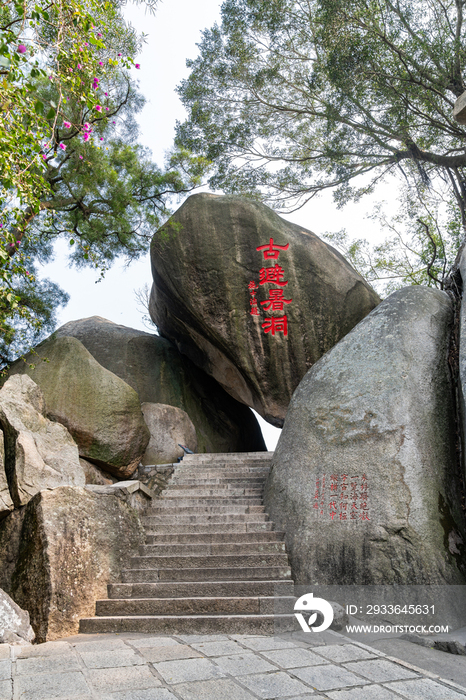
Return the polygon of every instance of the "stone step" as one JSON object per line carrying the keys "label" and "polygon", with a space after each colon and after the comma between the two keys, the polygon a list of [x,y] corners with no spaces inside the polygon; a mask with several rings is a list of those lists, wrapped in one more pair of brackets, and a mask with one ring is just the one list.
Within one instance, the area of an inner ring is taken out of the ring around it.
{"label": "stone step", "polygon": [[197,634],[260,634],[268,635],[295,630],[297,625],[293,615],[201,615],[177,616],[165,615],[163,616],[133,616],[84,618],[80,620],[79,632],[83,634],[112,633],[151,633],[176,635],[192,633]]}
{"label": "stone step", "polygon": [[131,599],[146,598],[171,599],[175,597],[219,597],[284,596],[288,597],[294,595],[294,582],[288,579],[260,581],[262,580],[207,581],[132,583],[116,583],[108,585],[108,599]]}
{"label": "stone step", "polygon": [[245,496],[252,496],[257,498],[261,498],[263,493],[263,489],[251,488],[234,488],[218,486],[207,488],[200,486],[195,487],[191,486],[185,488],[181,486],[171,486],[162,493],[162,498],[169,497],[169,498],[206,497],[226,497],[231,498],[235,497],[242,498]]}
{"label": "stone step", "polygon": [[284,567],[288,565],[288,555],[285,553],[259,553],[257,554],[238,555],[234,554],[226,555],[209,555],[205,556],[187,555],[180,555],[140,556],[130,557],[130,569],[195,569],[216,567],[220,568],[230,568],[237,567],[241,568],[252,567],[280,566]]}
{"label": "stone step", "polygon": [[213,506],[218,505],[225,506],[229,505],[240,506],[262,506],[262,499],[250,497],[246,498],[220,498],[212,497],[190,498],[171,498],[165,497],[162,499],[156,499],[153,504],[147,507],[145,512],[150,513],[155,509],[162,508],[166,509],[183,507],[188,506]]}
{"label": "stone step", "polygon": [[291,571],[289,566],[266,566],[264,567],[237,567],[229,568],[225,567],[205,568],[192,568],[184,569],[180,568],[148,569],[128,569],[122,571],[122,583],[138,583],[162,581],[200,581],[263,580],[291,579]]}
{"label": "stone step", "polygon": [[296,598],[293,596],[285,598],[279,597],[225,597],[160,598],[122,599],[115,599],[97,600],[96,605],[96,616],[137,616],[170,615],[210,615],[214,614],[235,615],[292,614]]}
{"label": "stone step", "polygon": [[208,534],[213,531],[216,533],[246,533],[261,532],[265,530],[272,531],[275,524],[271,521],[255,521],[233,522],[224,522],[214,523],[210,525],[201,523],[182,523],[164,522],[158,523],[152,527],[149,523],[146,526],[146,532],[147,538],[156,535],[168,533],[178,534],[188,534],[195,533],[199,535]]}
{"label": "stone step", "polygon": [[143,524],[153,528],[160,524],[167,525],[171,523],[178,525],[184,524],[221,524],[251,522],[262,522],[268,520],[267,514],[263,513],[227,513],[225,514],[212,514],[214,515],[204,514],[179,515],[171,514],[142,516],[141,520]]}
{"label": "stone step", "polygon": [[213,532],[211,530],[204,532],[181,532],[175,533],[171,531],[167,533],[159,533],[146,536],[147,545],[152,545],[161,543],[174,544],[185,544],[196,543],[200,544],[243,543],[276,542],[283,542],[285,533],[271,530],[262,530],[249,532],[243,531],[231,531]]}
{"label": "stone step", "polygon": [[211,544],[209,543],[193,542],[182,544],[150,544],[144,545],[139,548],[139,556],[172,556],[189,555],[198,556],[221,555],[236,554],[234,555],[247,554],[255,554],[281,552],[286,551],[284,542],[270,541],[259,541],[255,542],[236,542]]}
{"label": "stone step", "polygon": [[255,486],[260,487],[265,483],[266,479],[265,477],[252,476],[248,477],[248,476],[239,477],[236,475],[230,477],[209,475],[201,479],[197,476],[183,478],[177,477],[170,481],[170,485],[177,484],[175,485],[191,486],[201,484],[205,486],[210,485],[214,486],[218,484],[227,485],[231,487],[236,487]]}
{"label": "stone step", "polygon": [[218,514],[239,514],[264,513],[265,509],[263,505],[242,505],[222,504],[221,502],[213,505],[206,505],[202,504],[196,505],[172,504],[163,506],[162,504],[152,507],[145,512],[145,517],[153,517],[159,515],[170,515],[175,514],[178,516],[196,514],[205,514],[209,515]]}
{"label": "stone step", "polygon": [[173,479],[184,478],[211,478],[234,479],[243,478],[247,479],[254,478],[258,478],[262,479],[266,478],[270,472],[270,466],[258,466],[230,467],[226,466],[222,467],[211,466],[203,467],[176,468],[172,476]]}
{"label": "stone step", "polygon": [[274,457],[274,452],[268,451],[259,452],[230,453],[198,453],[185,455],[181,463],[182,464],[193,462],[197,463],[214,460],[222,461],[237,462],[256,460],[270,460]]}

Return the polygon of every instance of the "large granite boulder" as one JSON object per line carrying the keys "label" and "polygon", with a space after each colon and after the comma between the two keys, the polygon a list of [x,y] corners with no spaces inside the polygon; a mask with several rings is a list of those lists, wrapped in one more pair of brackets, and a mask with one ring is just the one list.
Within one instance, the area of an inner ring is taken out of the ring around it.
{"label": "large granite boulder", "polygon": [[376,293],[338,252],[311,232],[281,218],[265,205],[235,196],[220,196],[202,193],[191,196],[152,239],[151,256],[154,282],[150,303],[150,314],[163,336],[174,342],[180,351],[219,382],[234,398],[252,407],[268,421],[280,427],[293,392],[309,368],[377,305],[380,300]]}
{"label": "large granite boulder", "polygon": [[460,467],[457,463],[454,401],[447,359],[453,305],[447,293],[423,287],[407,287],[391,295],[312,367],[300,384],[291,401],[266,488],[266,508],[278,529],[285,530],[294,576],[298,584],[464,584],[465,560],[465,523],[461,503]]}
{"label": "large granite boulder", "polygon": [[[63,426],[46,418],[44,397],[38,386],[26,375],[17,375],[9,378],[0,391],[0,425],[4,438],[4,467],[10,495],[15,507],[24,506],[38,491],[63,485],[83,486],[85,482],[84,472],[79,462],[78,449],[67,429]],[[11,508],[8,499],[6,505]]]}
{"label": "large granite boulder", "polygon": [[183,456],[184,452],[180,445],[186,446],[193,452],[197,452],[197,441],[196,432],[193,424],[186,412],[178,408],[162,404],[142,403],[143,414],[151,435],[148,446],[141,460],[143,465],[150,465],[174,463],[178,458]]}
{"label": "large granite boulder", "polygon": [[198,452],[230,452],[261,451],[266,449],[260,428],[254,415],[247,407],[236,401],[220,387],[217,382],[198,368],[187,358],[181,355],[173,344],[159,336],[116,324],[100,317],[95,316],[70,322],[58,329],[54,335],[61,337],[71,336],[78,339],[101,365],[121,378],[136,391],[141,402],[164,404],[179,408],[188,414],[196,429]]}
{"label": "large granite boulder", "polygon": [[35,636],[34,632],[30,624],[29,615],[27,611],[21,609],[4,591],[0,589],[0,644],[6,643],[15,644],[29,644],[34,640]]}
{"label": "large granite boulder", "polygon": [[[95,616],[95,600],[107,597],[107,583],[119,582],[122,568],[129,563],[127,559],[144,541],[144,532],[137,511],[116,495],[94,492],[74,487],[59,487],[36,495],[21,512],[14,512],[0,523],[0,569],[2,573],[2,585],[16,603],[28,611],[38,643],[79,633],[79,618]],[[3,573],[4,561],[7,574]]]}
{"label": "large granite boulder", "polygon": [[42,343],[23,360],[16,361],[9,370],[10,374],[26,373],[40,386],[44,395],[49,416],[67,428],[78,445],[79,455],[118,477],[125,479],[133,474],[149,441],[149,432],[145,423],[137,394],[128,384],[99,364],[78,339],[70,337],[51,337]]}

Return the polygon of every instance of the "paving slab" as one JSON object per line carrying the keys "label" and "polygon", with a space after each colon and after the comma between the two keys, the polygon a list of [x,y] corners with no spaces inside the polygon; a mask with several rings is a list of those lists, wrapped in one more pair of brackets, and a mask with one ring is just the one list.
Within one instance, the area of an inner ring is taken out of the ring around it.
{"label": "paving slab", "polygon": [[0,660],[0,681],[3,681],[11,679],[11,672],[12,670],[11,665],[11,661],[8,659],[2,659],[4,660]]}
{"label": "paving slab", "polygon": [[13,653],[16,658],[27,658],[39,656],[41,657],[46,656],[52,656],[71,653],[72,649],[71,645],[68,642],[59,641],[55,642],[48,642],[37,645],[13,647]]}
{"label": "paving slab", "polygon": [[156,671],[160,674],[167,684],[174,684],[192,681],[203,680],[207,680],[222,677],[225,675],[220,668],[208,659],[202,658],[171,661],[152,664]]}
{"label": "paving slab", "polygon": [[162,686],[161,682],[153,675],[147,666],[131,666],[127,667],[98,669],[89,669],[87,673],[87,677],[96,691],[103,693],[110,693],[120,691],[142,690]]}
{"label": "paving slab", "polygon": [[[355,688],[350,690],[334,691],[328,693],[328,697],[332,700],[400,700],[400,698],[388,689],[378,685],[371,685],[363,688]],[[437,700],[441,700],[439,697]]]}
{"label": "paving slab", "polygon": [[411,700],[465,700],[466,694],[442,685],[431,679],[423,679],[386,684],[387,688],[393,690],[404,698]]}
{"label": "paving slab", "polygon": [[148,635],[148,636],[142,638],[132,639],[126,640],[130,645],[138,648],[149,647],[168,646],[172,646],[181,645],[180,641],[176,641],[173,637],[167,636],[162,637],[160,636],[152,636]]}
{"label": "paving slab", "polygon": [[315,647],[314,646],[312,651],[323,656],[327,659],[336,663],[342,663],[359,660],[377,658],[377,653],[368,650],[353,644],[336,644],[334,645]]}
{"label": "paving slab", "polygon": [[188,645],[178,644],[170,646],[140,647],[140,652],[148,662],[154,663],[172,660],[202,657],[202,654]]}
{"label": "paving slab", "polygon": [[0,681],[0,700],[11,700],[12,696],[12,681],[10,680],[3,680],[5,681]]}
{"label": "paving slab", "polygon": [[107,639],[103,638],[96,641],[87,641],[73,644],[73,648],[81,654],[83,653],[98,652],[121,650],[128,650],[128,647],[122,639]]}
{"label": "paving slab", "polygon": [[296,648],[297,645],[293,642],[277,637],[266,636],[252,638],[245,636],[241,641],[242,644],[252,650],[257,651],[280,649],[289,649]]}
{"label": "paving slab", "polygon": [[229,637],[225,635],[221,634],[214,635],[210,634],[198,635],[194,635],[176,635],[177,638],[183,641],[188,644],[194,644],[198,643],[209,642],[228,641]]}
{"label": "paving slab", "polygon": [[216,680],[195,682],[196,683],[185,683],[176,685],[176,693],[184,700],[255,700],[255,697],[231,679],[225,678]]}
{"label": "paving slab", "polygon": [[94,669],[113,668],[133,666],[146,664],[144,659],[126,646],[126,649],[107,650],[103,651],[83,652],[79,651],[80,656],[87,668]]}
{"label": "paving slab", "polygon": [[343,689],[347,687],[367,685],[369,681],[358,676],[345,669],[332,664],[307,668],[291,669],[291,673],[307,683],[313,688],[323,691],[338,689]]}
{"label": "paving slab", "polygon": [[419,677],[418,674],[400,665],[384,659],[375,659],[371,660],[352,662],[344,664],[345,668],[353,672],[363,676],[374,682],[381,683],[389,681],[400,680]]}
{"label": "paving slab", "polygon": [[287,673],[278,671],[274,673],[250,675],[241,677],[241,683],[249,688],[254,693],[260,697],[268,700],[272,699],[285,697],[288,698],[293,695],[299,695],[309,691],[308,687],[299,681],[290,677]]}
{"label": "paving slab", "polygon": [[9,659],[10,657],[10,645],[8,644],[0,644],[0,660]]}
{"label": "paving slab", "polygon": [[264,659],[257,655],[249,652],[235,655],[215,658],[214,663],[225,673],[237,677],[243,676],[247,674],[270,671],[276,671],[276,667]]}
{"label": "paving slab", "polygon": [[330,663],[328,660],[319,655],[315,654],[312,651],[302,648],[297,647],[292,649],[280,649],[268,651],[261,651],[260,653],[272,662],[286,669],[301,667],[306,667],[310,666],[323,665]]}
{"label": "paving slab", "polygon": [[16,675],[21,676],[26,675],[31,676],[35,674],[50,673],[58,673],[76,671],[80,671],[78,660],[75,654],[69,651],[66,654],[50,655],[43,657],[38,656],[26,658],[21,658],[16,660]]}
{"label": "paving slab", "polygon": [[241,654],[245,649],[235,641],[231,640],[225,641],[215,641],[199,643],[192,643],[193,648],[207,656],[225,656],[235,654]]}
{"label": "paving slab", "polygon": [[18,676],[15,680],[15,693],[18,700],[50,700],[53,698],[73,698],[82,700],[85,698],[91,700],[92,696],[89,688],[81,672],[66,672],[62,673],[45,673],[39,674]]}
{"label": "paving slab", "polygon": [[164,688],[149,688],[151,689],[139,690],[132,690],[113,693],[103,696],[101,696],[102,700],[175,700],[179,700],[170,691]]}

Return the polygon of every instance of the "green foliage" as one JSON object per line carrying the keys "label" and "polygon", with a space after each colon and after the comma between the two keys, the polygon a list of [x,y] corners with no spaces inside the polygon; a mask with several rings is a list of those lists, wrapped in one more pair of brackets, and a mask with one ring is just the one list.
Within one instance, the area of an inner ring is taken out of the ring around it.
{"label": "green foliage", "polygon": [[[69,239],[71,261],[78,265],[90,265],[100,269],[102,275],[116,257],[124,255],[131,260],[147,249],[149,235],[168,214],[167,206],[171,196],[187,191],[198,183],[207,164],[203,158],[191,156],[186,149],[178,149],[164,170],[152,163],[150,152],[137,144],[137,126],[135,116],[145,103],[138,91],[133,72],[140,67],[134,61],[142,42],[122,18],[119,0],[47,0],[12,2],[0,2],[0,183],[0,331],[5,342],[22,347],[38,334],[42,318],[43,330],[50,330],[53,305],[65,302],[65,296],[50,283],[38,283],[33,266],[35,260],[48,260],[52,253],[52,242],[60,236]],[[156,0],[148,0],[149,9],[155,8]],[[38,300],[45,295],[49,297],[42,306]]]}
{"label": "green foliage", "polygon": [[[177,143],[215,163],[210,185],[215,189],[261,198],[286,211],[300,206],[321,191],[332,187],[338,207],[371,191],[389,174],[423,187],[422,197],[431,197],[430,189],[448,183],[451,203],[444,226],[455,226],[457,207],[463,228],[466,224],[466,128],[455,121],[452,114],[455,101],[466,89],[464,77],[466,50],[463,16],[466,0],[225,0],[222,6],[222,24],[204,32],[198,59],[188,62],[191,74],[178,90],[190,117],[177,128]],[[426,225],[414,222],[406,237],[422,235],[425,275],[434,243],[443,271],[442,241],[436,242],[437,229],[427,218]],[[388,247],[382,255],[394,256],[394,248]]]}

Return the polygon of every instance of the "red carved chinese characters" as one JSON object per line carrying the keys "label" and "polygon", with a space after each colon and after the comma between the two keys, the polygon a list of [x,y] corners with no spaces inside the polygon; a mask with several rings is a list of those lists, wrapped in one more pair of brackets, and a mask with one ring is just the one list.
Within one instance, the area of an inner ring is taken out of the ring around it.
{"label": "red carved chinese characters", "polygon": [[316,518],[320,520],[343,521],[370,521],[368,498],[368,480],[366,474],[349,474],[345,473],[337,474],[333,473],[327,478],[325,474],[317,478],[313,506]]}
{"label": "red carved chinese characters", "polygon": [[257,251],[262,251],[263,253],[264,259],[277,259],[281,251],[285,251],[289,249],[289,244],[282,246],[274,243],[273,238],[269,238],[269,244],[263,245],[256,248]]}
{"label": "red carved chinese characters", "polygon": [[[270,312],[278,312],[282,314],[281,316],[272,316],[265,318],[261,326],[265,334],[270,333],[272,337],[279,333],[286,337],[288,334],[288,319],[284,311],[285,305],[292,303],[292,299],[285,299],[283,290],[279,287],[285,287],[289,282],[284,279],[285,273],[285,269],[275,262],[275,264],[268,267],[262,267],[259,272],[259,286],[272,284],[279,288],[273,288],[268,290],[268,297],[265,301],[261,301],[260,305],[264,307],[264,311]],[[256,250],[262,252],[265,262],[270,260],[277,261],[281,253],[288,250],[290,244],[280,245],[274,242],[273,238],[269,238],[269,243],[257,247]],[[250,296],[251,315],[255,316],[259,316],[259,308],[256,295],[256,292],[259,288],[252,280],[248,285]]]}

